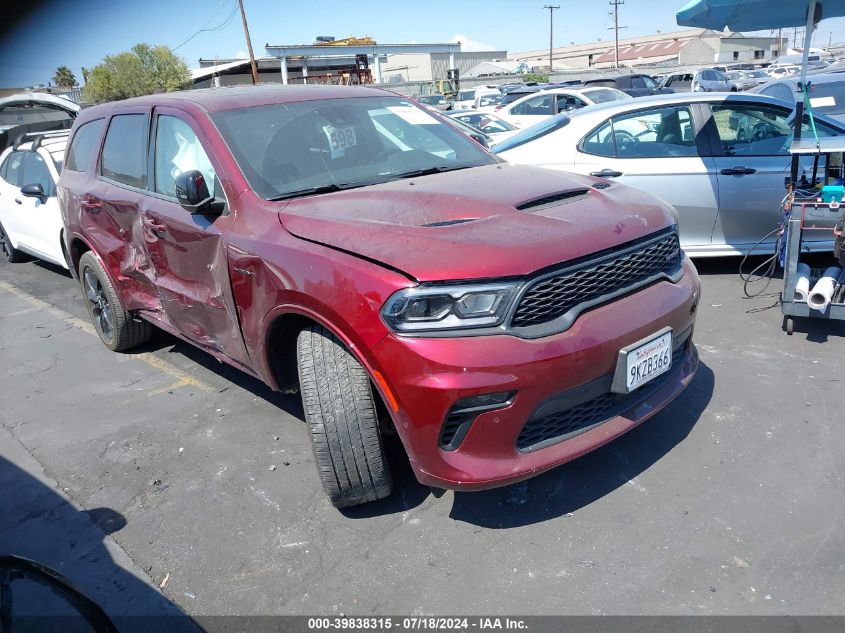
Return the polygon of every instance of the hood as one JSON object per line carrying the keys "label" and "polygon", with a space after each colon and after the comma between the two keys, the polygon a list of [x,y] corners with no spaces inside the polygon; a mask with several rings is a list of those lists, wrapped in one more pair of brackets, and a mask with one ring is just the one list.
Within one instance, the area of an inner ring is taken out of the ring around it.
{"label": "hood", "polygon": [[677,222],[672,211],[653,197],[633,189],[599,179],[517,165],[501,164],[444,173],[288,201],[279,214],[283,226],[293,235],[373,260],[398,270],[419,281],[478,279],[520,276],[648,235]]}

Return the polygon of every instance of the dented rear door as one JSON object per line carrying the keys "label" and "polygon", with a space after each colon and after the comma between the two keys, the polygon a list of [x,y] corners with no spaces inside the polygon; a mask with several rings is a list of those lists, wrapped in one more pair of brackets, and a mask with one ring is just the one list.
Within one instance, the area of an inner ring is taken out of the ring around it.
{"label": "dented rear door", "polygon": [[218,216],[192,215],[178,204],[175,197],[175,177],[181,172],[197,169],[203,173],[220,198],[225,196],[216,177],[216,164],[202,133],[186,113],[174,108],[160,108],[155,111],[152,131],[153,149],[150,160],[150,189],[139,218],[144,237],[143,241],[154,276],[154,280],[163,310],[171,326],[202,347],[219,352],[242,365],[249,366],[249,358],[244,344],[232,294],[227,257],[227,235],[233,220],[232,214]]}

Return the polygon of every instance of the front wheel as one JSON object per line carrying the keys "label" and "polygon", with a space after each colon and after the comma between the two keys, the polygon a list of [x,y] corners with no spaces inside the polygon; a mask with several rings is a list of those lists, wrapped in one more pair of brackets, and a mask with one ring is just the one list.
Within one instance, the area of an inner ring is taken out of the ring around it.
{"label": "front wheel", "polygon": [[379,430],[378,417],[369,377],[361,365],[332,333],[322,326],[312,326],[300,332],[297,342],[298,369],[303,406],[322,485],[332,504],[338,508],[353,506],[390,496],[392,486]]}
{"label": "front wheel", "polygon": [[79,266],[79,274],[89,314],[95,329],[104,344],[113,351],[124,351],[148,341],[152,334],[152,326],[147,322],[133,319],[130,313],[122,309],[120,302],[108,276],[95,256],[89,251],[81,256]]}
{"label": "front wheel", "polygon": [[0,227],[0,249],[9,263],[18,263],[23,261],[27,258],[24,253],[13,246],[10,239],[1,224]]}

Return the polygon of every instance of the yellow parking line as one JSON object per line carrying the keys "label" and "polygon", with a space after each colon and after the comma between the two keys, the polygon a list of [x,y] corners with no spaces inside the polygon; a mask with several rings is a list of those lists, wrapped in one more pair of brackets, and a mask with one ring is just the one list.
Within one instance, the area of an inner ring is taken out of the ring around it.
{"label": "yellow parking line", "polygon": [[[30,304],[33,308],[47,313],[79,329],[99,338],[94,328],[90,323],[76,317],[50,304],[31,295],[13,284],[0,280],[0,289],[10,293]],[[124,355],[125,358],[136,359],[144,362],[154,368],[167,374],[177,380],[176,386],[170,385],[162,390],[165,391],[184,386],[191,386],[206,392],[211,392],[216,389],[208,384],[191,376],[174,365],[148,352]]]}

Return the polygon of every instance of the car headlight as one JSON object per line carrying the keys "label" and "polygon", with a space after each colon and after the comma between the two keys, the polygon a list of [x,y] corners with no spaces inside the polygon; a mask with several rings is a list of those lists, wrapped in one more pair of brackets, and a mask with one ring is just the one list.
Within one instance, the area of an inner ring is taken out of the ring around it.
{"label": "car headlight", "polygon": [[497,326],[504,320],[518,287],[517,283],[440,286],[422,286],[404,289],[396,292],[387,301],[381,311],[382,317],[390,328],[398,332],[408,333]]}

